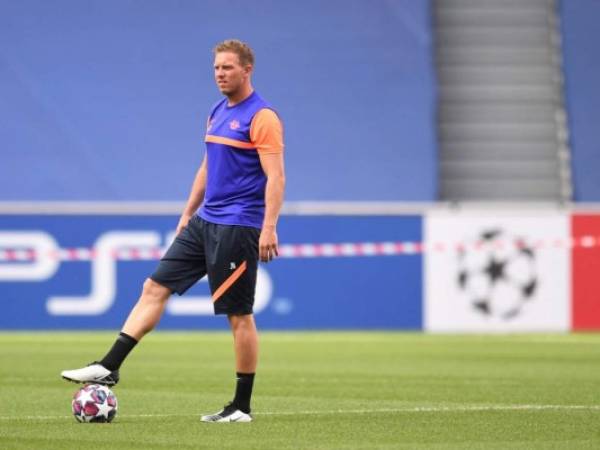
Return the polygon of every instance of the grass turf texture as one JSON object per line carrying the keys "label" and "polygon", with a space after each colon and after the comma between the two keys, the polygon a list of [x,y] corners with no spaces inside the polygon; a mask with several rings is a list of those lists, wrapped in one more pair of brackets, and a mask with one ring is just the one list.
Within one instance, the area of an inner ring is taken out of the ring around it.
{"label": "grass turf texture", "polygon": [[136,348],[122,370],[122,382],[114,389],[119,401],[119,412],[113,424],[78,424],[70,414],[70,399],[77,386],[60,380],[59,370],[76,367],[101,356],[112,342],[116,333],[0,333],[0,449],[55,449],[78,448],[109,449],[357,449],[557,449],[600,448],[600,335],[451,336],[393,333],[263,333],[261,337],[261,363],[255,385],[254,409],[255,421],[250,424],[200,424],[199,414],[217,411],[231,396],[234,386],[232,347],[228,333],[178,333],[154,332]]}

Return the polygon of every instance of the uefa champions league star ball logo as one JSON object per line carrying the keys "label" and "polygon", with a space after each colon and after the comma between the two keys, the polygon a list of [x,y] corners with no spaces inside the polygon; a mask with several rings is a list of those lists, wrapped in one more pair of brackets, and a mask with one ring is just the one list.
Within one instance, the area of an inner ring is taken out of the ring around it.
{"label": "uefa champions league star ball logo", "polygon": [[512,236],[499,229],[490,229],[482,232],[477,239],[460,246],[458,250],[458,267],[457,282],[460,289],[475,310],[482,315],[488,317],[497,317],[508,321],[519,315],[527,303],[532,301],[538,288],[538,284],[535,266],[535,249],[522,238]]}

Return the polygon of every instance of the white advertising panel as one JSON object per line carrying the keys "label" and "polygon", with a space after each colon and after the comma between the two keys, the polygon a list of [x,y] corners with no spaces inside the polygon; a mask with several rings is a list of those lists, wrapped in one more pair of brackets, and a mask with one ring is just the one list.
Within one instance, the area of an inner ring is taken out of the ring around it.
{"label": "white advertising panel", "polygon": [[570,227],[567,215],[559,212],[521,212],[504,213],[496,211],[432,212],[425,217],[424,234],[426,255],[424,259],[425,271],[425,293],[424,324],[426,331],[443,332],[502,332],[567,331],[570,326]]}

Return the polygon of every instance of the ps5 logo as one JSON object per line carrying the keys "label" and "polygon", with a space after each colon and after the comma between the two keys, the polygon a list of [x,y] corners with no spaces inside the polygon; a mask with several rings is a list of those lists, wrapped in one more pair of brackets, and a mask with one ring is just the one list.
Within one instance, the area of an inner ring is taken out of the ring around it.
{"label": "ps5 logo", "polygon": [[[48,297],[46,307],[49,314],[57,316],[88,316],[101,315],[107,312],[115,302],[117,291],[117,261],[114,256],[118,252],[125,249],[140,248],[160,248],[162,235],[157,231],[109,231],[100,235],[94,245],[94,259],[82,262],[91,264],[91,291],[86,295],[73,296],[59,295]],[[51,235],[43,231],[0,231],[0,248],[23,249],[36,255],[32,260],[15,262],[0,262],[0,281],[22,282],[47,280],[53,277],[59,269],[61,262],[56,256],[60,250],[58,243]],[[202,296],[186,296],[180,298],[172,297],[166,307],[167,313],[173,315],[212,315],[213,305],[210,295]],[[265,309],[271,299],[272,289],[272,281],[267,271],[260,266],[258,270],[254,310],[256,314]],[[168,233],[163,240],[166,246],[174,239],[174,233]],[[141,291],[142,280],[138,280]]]}

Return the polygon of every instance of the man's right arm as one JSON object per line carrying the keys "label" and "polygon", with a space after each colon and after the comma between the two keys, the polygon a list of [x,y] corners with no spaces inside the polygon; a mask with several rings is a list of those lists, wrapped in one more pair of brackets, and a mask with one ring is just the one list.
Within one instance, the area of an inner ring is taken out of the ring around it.
{"label": "man's right arm", "polygon": [[197,172],[184,210],[177,226],[176,233],[177,235],[186,226],[191,218],[199,208],[204,198],[206,187],[207,176],[206,159],[206,155],[205,155],[201,165]]}

